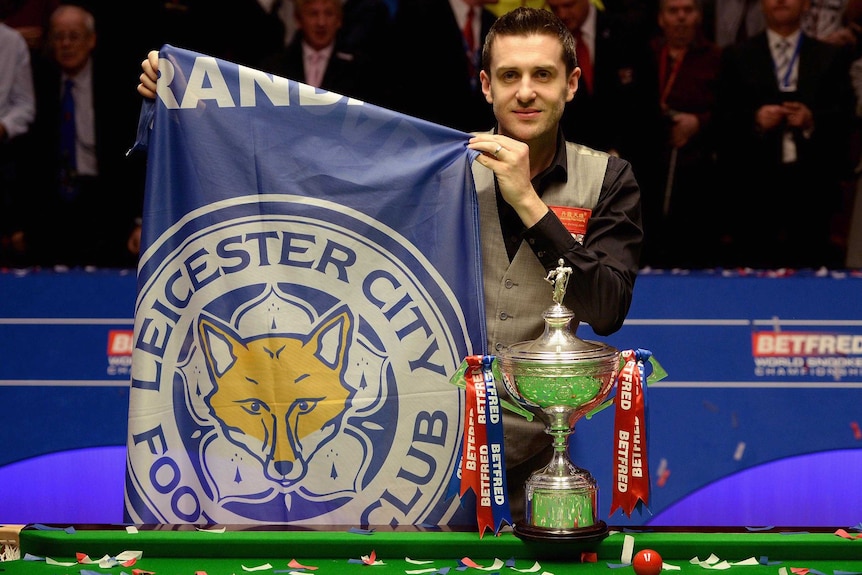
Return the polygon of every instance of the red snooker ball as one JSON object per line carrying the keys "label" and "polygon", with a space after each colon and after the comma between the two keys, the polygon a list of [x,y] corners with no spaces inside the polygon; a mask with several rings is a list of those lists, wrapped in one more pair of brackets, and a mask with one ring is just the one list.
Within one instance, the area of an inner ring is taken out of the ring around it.
{"label": "red snooker ball", "polygon": [[662,558],[657,552],[651,549],[643,549],[635,554],[632,564],[636,575],[658,575],[662,570]]}

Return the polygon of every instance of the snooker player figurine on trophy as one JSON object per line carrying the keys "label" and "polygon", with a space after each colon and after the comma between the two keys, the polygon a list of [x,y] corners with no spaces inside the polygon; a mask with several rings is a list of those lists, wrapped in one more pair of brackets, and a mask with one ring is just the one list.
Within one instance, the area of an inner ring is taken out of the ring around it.
{"label": "snooker player figurine on trophy", "polygon": [[526,518],[514,525],[514,533],[524,540],[581,542],[588,543],[601,541],[609,534],[606,523],[597,519],[597,483],[589,472],[576,466],[569,457],[568,442],[577,421],[604,401],[612,391],[618,371],[620,356],[618,350],[607,345],[577,338],[571,326],[578,327],[573,312],[562,304],[571,269],[564,267],[561,259],[559,267],[550,271],[546,279],[553,285],[553,304],[542,313],[545,321],[544,333],[537,340],[515,343],[497,357],[504,386],[513,400],[540,418],[552,439],[554,452],[548,465],[534,472],[526,482]]}

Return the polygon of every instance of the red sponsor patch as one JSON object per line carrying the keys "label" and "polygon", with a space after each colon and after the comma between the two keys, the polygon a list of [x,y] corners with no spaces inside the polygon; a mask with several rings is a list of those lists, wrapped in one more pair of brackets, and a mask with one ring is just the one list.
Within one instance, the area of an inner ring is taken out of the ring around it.
{"label": "red sponsor patch", "polygon": [[591,209],[562,206],[549,206],[554,212],[569,232],[577,237],[582,237],[585,233],[587,228],[587,224],[591,215]]}

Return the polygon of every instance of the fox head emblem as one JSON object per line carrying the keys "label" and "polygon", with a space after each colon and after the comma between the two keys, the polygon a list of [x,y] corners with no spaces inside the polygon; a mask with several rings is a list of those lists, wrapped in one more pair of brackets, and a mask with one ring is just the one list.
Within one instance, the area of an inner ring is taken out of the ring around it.
{"label": "fox head emblem", "polygon": [[265,476],[285,487],[294,485],[305,476],[308,462],[320,448],[338,433],[352,392],[344,383],[345,360],[352,333],[352,321],[349,311],[343,308],[316,323],[308,335],[270,333],[242,338],[231,328],[215,319],[202,317],[198,321],[198,333],[201,347],[214,388],[205,401],[228,440],[252,455],[261,463]]}

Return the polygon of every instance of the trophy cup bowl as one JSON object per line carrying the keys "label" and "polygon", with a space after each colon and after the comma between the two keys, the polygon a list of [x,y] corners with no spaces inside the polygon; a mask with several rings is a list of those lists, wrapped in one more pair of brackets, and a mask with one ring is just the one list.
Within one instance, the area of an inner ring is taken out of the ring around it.
{"label": "trophy cup bowl", "polygon": [[597,484],[591,473],[573,464],[568,453],[568,442],[578,420],[608,397],[616,379],[619,362],[619,350],[604,344],[577,338],[570,327],[575,315],[561,303],[567,278],[566,267],[557,270],[563,270],[562,287],[555,290],[555,304],[544,312],[545,330],[541,338],[511,345],[498,358],[503,384],[512,399],[538,417],[544,423],[553,443],[554,453],[548,465],[534,472],[526,482],[526,518],[514,525],[514,533],[522,539],[540,541],[579,541],[586,544],[600,541],[608,535],[607,524],[597,519]]}

